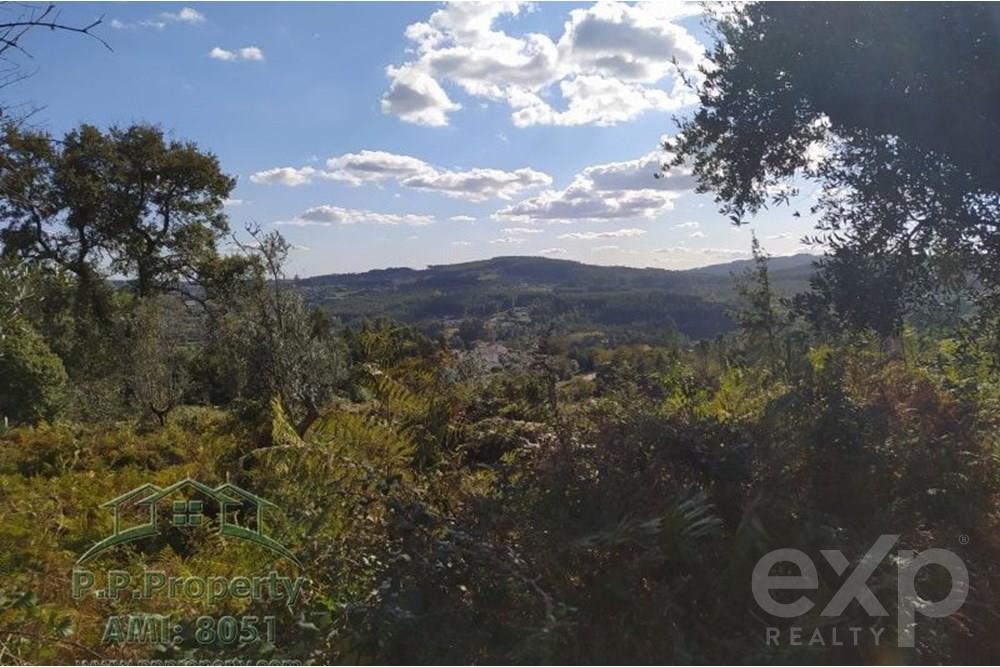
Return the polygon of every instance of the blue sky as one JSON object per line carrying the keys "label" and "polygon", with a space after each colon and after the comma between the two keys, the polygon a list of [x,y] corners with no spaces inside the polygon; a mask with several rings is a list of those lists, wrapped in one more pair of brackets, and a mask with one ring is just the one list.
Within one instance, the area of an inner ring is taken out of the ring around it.
{"label": "blue sky", "polygon": [[[692,113],[691,94],[673,74],[672,57],[693,73],[707,43],[696,7],[668,2],[643,4],[511,3],[445,5],[438,3],[85,3],[61,4],[62,20],[83,24],[103,14],[100,35],[113,46],[113,53],[83,37],[34,34],[27,43],[36,75],[5,93],[10,98],[42,107],[32,121],[59,133],[83,122],[101,125],[152,122],[217,154],[225,170],[239,179],[227,210],[235,230],[250,221],[279,230],[295,245],[290,269],[301,276],[395,266],[420,267],[510,254],[538,254],[593,263],[682,268],[726,261],[748,254],[750,232],[735,229],[716,211],[710,197],[693,193],[689,175],[679,168],[660,181],[651,176],[661,158],[659,139],[676,131],[673,116]],[[752,224],[768,251],[781,255],[798,250],[809,223],[780,208],[760,215]]]}

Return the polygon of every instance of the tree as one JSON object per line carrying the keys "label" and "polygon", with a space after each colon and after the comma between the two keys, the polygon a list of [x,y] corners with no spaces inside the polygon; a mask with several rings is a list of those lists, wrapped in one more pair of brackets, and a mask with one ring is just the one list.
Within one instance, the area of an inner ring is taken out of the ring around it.
{"label": "tree", "polygon": [[[962,280],[972,274],[988,292],[1000,292],[1000,163],[992,153],[1000,138],[1000,73],[994,65],[1000,58],[1000,9],[986,3],[837,3],[755,3],[716,18],[719,40],[711,54],[700,91],[701,109],[682,125],[677,139],[666,142],[678,163],[689,159],[703,191],[714,191],[723,211],[737,223],[769,204],[789,199],[778,187],[799,175],[818,180],[824,189],[814,211],[820,214],[820,239],[837,252],[891,258],[891,263],[909,273],[931,268],[958,288],[975,288],[976,282]],[[939,262],[945,256],[962,261]]]}
{"label": "tree", "polygon": [[242,281],[237,299],[227,314],[216,320],[218,327],[209,353],[215,357],[218,366],[246,374],[228,383],[244,398],[249,399],[258,412],[266,410],[273,399],[279,400],[283,408],[296,422],[298,433],[303,434],[318,416],[344,378],[344,357],[327,317],[308,308],[301,294],[286,280],[284,269],[290,245],[278,232],[265,233],[253,226],[247,229],[253,240],[249,242],[234,240],[248,261],[244,267],[251,276]]}
{"label": "tree", "polygon": [[778,337],[780,325],[777,310],[777,300],[771,285],[768,264],[768,256],[761,247],[755,234],[752,238],[753,265],[737,277],[735,286],[740,302],[738,307],[732,312],[732,316],[740,326],[750,345],[750,349],[758,351],[774,370],[779,360]]}
{"label": "tree", "polygon": [[[19,2],[1,2],[0,7],[0,60],[3,64],[0,68],[0,88],[5,88],[22,80],[30,75],[23,72],[20,66],[12,56],[16,53],[24,56],[31,57],[24,45],[25,38],[32,32],[42,28],[50,32],[73,33],[90,37],[111,51],[110,45],[95,33],[95,29],[103,23],[103,17],[84,24],[71,24],[62,21],[54,4],[50,3],[41,5]],[[7,109],[0,108],[0,114],[6,113]]]}
{"label": "tree", "polygon": [[104,267],[135,279],[132,286],[139,298],[185,287],[199,278],[199,268],[216,257],[216,242],[229,230],[222,204],[236,183],[221,171],[217,158],[191,143],[166,139],[161,129],[143,124],[104,132],[88,124],[69,132],[59,142],[44,132],[26,131],[10,123],[4,130],[0,156],[0,215],[7,225],[0,232],[4,253],[69,270],[77,277],[81,303],[94,302]]}
{"label": "tree", "polygon": [[67,377],[61,360],[51,350],[41,335],[25,322],[16,321],[0,328],[0,419],[5,418],[17,423],[30,423],[54,417],[62,405]]}
{"label": "tree", "polygon": [[186,381],[185,369],[180,349],[175,343],[165,320],[161,299],[151,298],[142,301],[135,307],[128,322],[129,362],[127,381],[131,395],[143,411],[155,416],[161,426],[165,424],[169,414],[180,402],[183,397]]}

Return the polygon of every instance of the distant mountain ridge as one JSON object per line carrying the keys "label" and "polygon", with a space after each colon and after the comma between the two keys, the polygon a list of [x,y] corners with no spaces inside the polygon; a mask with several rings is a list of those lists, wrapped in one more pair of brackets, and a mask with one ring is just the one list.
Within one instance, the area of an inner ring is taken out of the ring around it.
{"label": "distant mountain ridge", "polygon": [[[694,339],[712,337],[734,327],[727,313],[734,299],[733,276],[751,264],[751,259],[685,270],[591,265],[575,261],[526,256],[506,256],[463,263],[431,266],[425,269],[387,268],[362,273],[321,275],[294,281],[311,304],[324,308],[349,325],[371,318],[393,318],[438,333],[470,318],[502,327],[509,335],[529,334],[554,324],[567,331],[601,331],[619,340],[642,341],[654,340],[672,329]],[[772,285],[781,294],[791,294],[807,289],[816,256],[804,254],[770,259]]]}
{"label": "distant mountain ridge", "polygon": [[[705,281],[715,283],[717,278],[729,279],[733,273],[744,269],[752,264],[752,260],[746,259],[682,270],[596,265],[575,261],[531,256],[501,256],[490,259],[452,264],[432,265],[424,269],[398,268],[377,269],[359,273],[328,274],[299,279],[301,285],[313,287],[324,285],[384,287],[410,285],[414,287],[450,284],[515,283],[540,282],[563,286],[581,287],[591,285],[603,287],[615,286],[674,288]],[[788,256],[771,257],[769,261],[770,272],[778,282],[807,279],[812,272],[812,263],[820,257],[804,253]]]}

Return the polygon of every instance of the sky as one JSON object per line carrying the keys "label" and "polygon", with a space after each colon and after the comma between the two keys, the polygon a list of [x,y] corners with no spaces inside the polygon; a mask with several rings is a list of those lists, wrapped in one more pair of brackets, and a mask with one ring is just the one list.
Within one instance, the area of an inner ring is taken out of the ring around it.
{"label": "sky", "polygon": [[233,230],[252,222],[281,232],[293,245],[288,273],[305,276],[403,266],[414,268],[508,255],[538,255],[597,264],[682,269],[748,257],[752,228],[768,252],[777,255],[804,251],[800,238],[811,230],[807,186],[792,206],[766,210],[740,230],[719,213],[709,194],[696,194],[689,170],[674,166],[660,180],[652,176],[667,157],[660,142],[677,131],[676,119],[694,113],[696,98],[676,73],[674,62],[694,79],[710,43],[697,5],[662,1],[645,3],[58,3],[63,22],[81,24],[104,17],[96,31],[114,51],[84,36],[35,32],[24,42],[33,76],[5,92],[6,98],[39,107],[31,121],[58,134],[85,122],[103,127],[148,122],[217,155],[222,166],[238,183],[226,207]]}

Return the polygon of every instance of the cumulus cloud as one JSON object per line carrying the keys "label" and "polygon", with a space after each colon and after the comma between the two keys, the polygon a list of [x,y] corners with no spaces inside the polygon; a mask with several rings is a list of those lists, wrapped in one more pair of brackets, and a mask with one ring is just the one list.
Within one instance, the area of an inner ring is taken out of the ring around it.
{"label": "cumulus cloud", "polygon": [[689,239],[690,238],[704,238],[705,234],[701,231],[694,231],[688,234]]}
{"label": "cumulus cloud", "polygon": [[471,223],[476,221],[475,217],[464,215],[455,215],[448,218],[453,222]]}
{"label": "cumulus cloud", "polygon": [[461,109],[461,105],[451,101],[442,87],[432,77],[412,66],[395,67],[389,66],[385,70],[391,81],[389,89],[381,99],[381,107],[384,113],[393,113],[406,122],[429,126],[444,126],[448,124],[447,113]]}
{"label": "cumulus cloud", "polygon": [[452,3],[432,13],[427,21],[410,24],[404,34],[413,44],[414,58],[402,64],[385,68],[391,84],[382,99],[382,111],[398,115],[404,121],[431,126],[448,125],[448,115],[460,109],[441,85],[447,83],[480,100],[507,104],[515,125],[610,125],[627,121],[648,110],[672,111],[697,100],[677,74],[674,63],[697,79],[697,67],[703,58],[703,47],[676,19],[699,13],[695,3],[667,2],[645,2],[633,4],[600,2],[588,8],[571,10],[558,40],[539,32],[514,36],[495,26],[499,19],[517,18],[530,4],[518,2]]}
{"label": "cumulus cloud", "polygon": [[492,244],[509,244],[513,245],[525,243],[525,238],[521,238],[508,236],[491,240],[489,243]]}
{"label": "cumulus cloud", "polygon": [[567,254],[567,250],[563,248],[557,247],[552,247],[539,250],[536,254],[543,255],[563,255]]}
{"label": "cumulus cloud", "polygon": [[324,226],[366,224],[383,225],[425,226],[434,222],[433,217],[429,215],[382,213],[361,209],[354,209],[328,205],[320,205],[308,209],[297,217],[291,220],[275,222],[279,225],[302,226]]}
{"label": "cumulus cloud", "polygon": [[543,233],[543,230],[538,228],[524,227],[508,227],[501,230],[504,234],[512,235],[523,234],[536,234]]}
{"label": "cumulus cloud", "polygon": [[647,233],[646,230],[637,228],[624,228],[613,231],[603,232],[580,232],[568,233],[562,234],[557,238],[561,239],[593,240],[607,238],[635,237]]}
{"label": "cumulus cloud", "polygon": [[356,153],[350,153],[328,159],[326,163],[326,178],[343,181],[353,185],[360,185],[366,182],[375,182],[389,180],[401,180],[421,173],[431,168],[429,164],[416,157],[375,150],[363,150]]}
{"label": "cumulus cloud", "polygon": [[272,185],[281,185],[294,187],[310,183],[317,170],[307,166],[302,168],[284,167],[275,168],[254,173],[250,175],[250,181],[257,184]]}
{"label": "cumulus cloud", "polygon": [[591,248],[591,251],[596,253],[599,252],[603,252],[616,251],[621,248],[617,245],[599,245]]}
{"label": "cumulus cloud", "polygon": [[675,228],[682,229],[697,229],[700,227],[700,223],[696,221],[690,221],[675,225]]}
{"label": "cumulus cloud", "polygon": [[297,171],[310,170],[309,177],[316,175],[326,179],[343,182],[355,186],[370,183],[395,182],[404,187],[429,192],[435,192],[448,197],[478,202],[494,198],[508,200],[532,188],[548,186],[553,182],[549,175],[529,168],[522,168],[511,171],[489,168],[478,168],[459,170],[436,167],[416,157],[377,150],[364,150],[334,157],[327,160],[324,172],[318,172],[307,166]]}
{"label": "cumulus cloud", "polygon": [[643,218],[651,218],[663,211],[673,209],[673,203],[681,194],[694,188],[695,180],[690,169],[686,167],[672,167],[662,172],[663,165],[670,156],[665,151],[654,151],[634,160],[607,163],[588,167],[576,175],[568,187],[562,190],[547,189],[537,195],[500,209],[493,215],[497,220],[568,222],[584,220],[601,220]]}
{"label": "cumulus cloud", "polygon": [[499,219],[542,220],[558,222],[569,222],[581,220],[600,220],[651,217],[658,211],[672,208],[675,195],[650,190],[640,191],[596,191],[584,183],[575,182],[563,191],[547,190],[538,195],[502,209],[495,214]]}
{"label": "cumulus cloud", "polygon": [[262,50],[257,47],[251,46],[233,50],[229,50],[219,47],[215,47],[208,53],[209,57],[217,60],[230,62],[239,61],[264,61],[264,55]]}
{"label": "cumulus cloud", "polygon": [[175,13],[165,12],[160,15],[163,19],[167,21],[194,24],[204,23],[206,20],[205,16],[193,8],[185,7]]}
{"label": "cumulus cloud", "polygon": [[452,241],[451,244],[453,246],[460,247],[471,246],[472,244],[471,242],[467,241]]}
{"label": "cumulus cloud", "polygon": [[439,171],[431,169],[404,179],[400,183],[404,186],[420,190],[437,192],[446,196],[474,201],[483,201],[491,198],[508,199],[528,189],[551,184],[552,180],[548,175],[529,168],[523,168],[512,171],[479,168],[466,171]]}
{"label": "cumulus cloud", "polygon": [[701,46],[686,30],[675,23],[677,19],[698,14],[699,8],[693,3],[662,2],[633,5],[600,2],[588,8],[573,10],[559,45],[566,57],[584,71],[602,72],[627,80],[651,82],[658,81],[671,71],[673,58],[683,67],[692,68],[698,65],[702,52]]}

